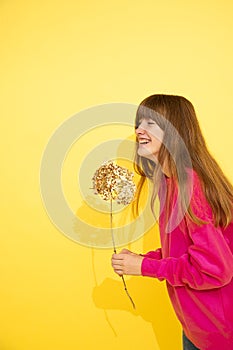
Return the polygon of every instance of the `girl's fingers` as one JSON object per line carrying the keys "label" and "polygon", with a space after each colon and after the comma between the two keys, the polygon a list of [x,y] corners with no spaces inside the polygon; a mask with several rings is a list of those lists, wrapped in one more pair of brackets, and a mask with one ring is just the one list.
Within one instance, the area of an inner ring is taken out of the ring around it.
{"label": "girl's fingers", "polygon": [[112,263],[112,267],[115,269],[122,269],[122,265],[116,263]]}
{"label": "girl's fingers", "polygon": [[124,255],[122,254],[113,254],[112,257],[112,259],[117,260],[123,260],[124,259]]}
{"label": "girl's fingers", "polygon": [[112,256],[111,263],[112,261],[112,266],[114,270],[114,272],[120,276],[122,276],[124,273],[123,268],[124,270],[124,264],[125,254],[120,253],[118,254],[113,254]]}
{"label": "girl's fingers", "polygon": [[118,267],[117,269],[117,266],[114,270],[114,272],[118,274],[120,276],[124,274],[123,270],[122,269]]}
{"label": "girl's fingers", "polygon": [[119,269],[114,269],[114,272],[118,274],[120,276],[124,275],[123,274],[123,271]]}

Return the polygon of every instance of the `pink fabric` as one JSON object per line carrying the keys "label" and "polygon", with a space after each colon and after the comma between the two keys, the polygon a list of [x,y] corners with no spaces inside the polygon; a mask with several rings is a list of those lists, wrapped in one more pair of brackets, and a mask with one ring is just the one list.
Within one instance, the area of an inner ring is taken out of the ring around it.
{"label": "pink fabric", "polygon": [[141,254],[142,256],[154,259],[158,259],[158,260],[162,258],[162,252],[161,248],[158,248],[158,249],[154,251],[150,251],[145,254]]}
{"label": "pink fabric", "polygon": [[[166,233],[165,221],[165,210],[160,211],[160,223],[161,248],[156,251],[145,254],[142,263],[142,275],[157,278],[161,280],[166,279],[168,292],[175,311],[181,323],[187,337],[201,350],[233,350],[233,344],[233,229],[233,222],[225,229],[214,227],[212,210],[205,197],[198,177],[195,172],[190,172],[190,176],[193,175],[193,192],[191,200],[191,207],[196,215],[208,223],[199,226],[191,222],[188,218],[182,219],[178,226],[169,233]],[[178,210],[175,205],[177,198],[177,189],[173,179],[166,179],[167,189],[173,192],[169,213],[174,223],[178,215]],[[165,193],[162,188],[160,192],[160,201],[164,200]]]}

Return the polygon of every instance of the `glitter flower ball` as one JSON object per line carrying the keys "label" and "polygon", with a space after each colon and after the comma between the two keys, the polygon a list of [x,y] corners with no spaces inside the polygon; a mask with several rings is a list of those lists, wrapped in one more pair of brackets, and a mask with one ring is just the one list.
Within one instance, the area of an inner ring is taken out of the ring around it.
{"label": "glitter flower ball", "polygon": [[104,200],[108,200],[113,199],[117,201],[117,203],[126,205],[130,203],[133,199],[136,191],[136,186],[133,181],[134,174],[127,169],[119,166],[112,161],[105,161],[95,173],[93,177],[93,185],[95,192],[95,194],[99,194]]}

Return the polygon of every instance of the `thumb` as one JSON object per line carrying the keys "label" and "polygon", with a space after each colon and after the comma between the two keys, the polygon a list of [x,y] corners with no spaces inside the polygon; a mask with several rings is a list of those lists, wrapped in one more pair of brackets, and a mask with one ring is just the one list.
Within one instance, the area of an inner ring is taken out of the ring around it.
{"label": "thumb", "polygon": [[134,254],[134,253],[127,249],[122,249],[120,253],[123,254]]}

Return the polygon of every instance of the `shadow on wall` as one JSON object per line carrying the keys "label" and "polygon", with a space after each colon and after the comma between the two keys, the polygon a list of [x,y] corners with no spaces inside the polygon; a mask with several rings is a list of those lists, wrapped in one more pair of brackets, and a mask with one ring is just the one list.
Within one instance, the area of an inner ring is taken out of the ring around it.
{"label": "shadow on wall", "polygon": [[[160,282],[155,279],[147,277],[135,276],[131,277],[127,276],[126,279],[127,288],[136,306],[135,310],[125,292],[121,277],[118,282],[116,279],[107,278],[99,285],[97,279],[95,269],[95,248],[92,248],[92,255],[93,273],[95,281],[95,286],[92,295],[95,306],[104,311],[106,320],[116,337],[116,332],[108,317],[107,310],[120,310],[127,311],[136,316],[141,316],[147,322],[151,323],[155,337],[155,342],[159,345],[161,350],[173,349],[177,349],[181,348],[181,329],[174,313],[167,294],[165,282]],[[159,234],[157,225],[155,225],[142,237],[143,252],[156,249],[159,244]],[[101,218],[100,213],[94,212],[90,215],[87,215],[88,211],[87,205],[85,204],[79,208],[76,215],[89,221],[94,227],[96,224],[96,235],[98,236],[98,227],[102,220],[106,221],[106,217]],[[75,229],[79,239],[84,239],[86,233],[81,231],[78,225]],[[135,230],[135,226],[133,223],[130,229]],[[97,237],[92,237],[93,241]],[[110,260],[105,263],[111,263]],[[130,244],[127,248],[130,249]]]}
{"label": "shadow on wall", "polygon": [[[165,282],[160,282],[154,279],[147,277],[139,277],[135,276],[126,279],[127,288],[136,306],[136,309],[133,308],[131,303],[125,292],[123,284],[121,279],[118,281],[107,277],[100,285],[96,285],[93,289],[93,301],[97,308],[104,310],[106,319],[115,334],[115,331],[108,319],[106,310],[120,310],[127,311],[136,316],[140,316],[147,322],[151,323],[156,340],[161,350],[173,349],[177,349],[181,348],[177,342],[181,337],[181,330],[171,305],[169,299],[165,297],[166,290],[166,286]],[[176,340],[171,334],[177,334]]]}

